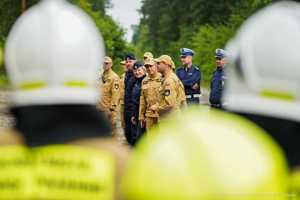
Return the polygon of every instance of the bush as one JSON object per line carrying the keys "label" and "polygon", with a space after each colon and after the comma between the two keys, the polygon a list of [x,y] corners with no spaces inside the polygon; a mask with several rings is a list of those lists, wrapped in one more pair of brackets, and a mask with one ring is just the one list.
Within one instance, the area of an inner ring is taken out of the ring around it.
{"label": "bush", "polygon": [[199,28],[199,29],[194,36],[192,40],[193,40],[191,48],[196,52],[195,59],[194,57],[194,62],[200,65],[203,76],[203,80],[205,81],[209,81],[213,72],[215,68],[215,49],[218,48],[222,48],[224,49],[227,42],[232,36],[234,32],[230,27],[223,25],[222,25],[215,27],[211,25],[206,25]]}

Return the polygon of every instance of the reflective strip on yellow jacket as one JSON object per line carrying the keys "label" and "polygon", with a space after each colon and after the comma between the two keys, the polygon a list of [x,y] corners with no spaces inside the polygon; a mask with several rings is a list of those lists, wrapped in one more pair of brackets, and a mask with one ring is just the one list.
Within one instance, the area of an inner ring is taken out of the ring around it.
{"label": "reflective strip on yellow jacket", "polygon": [[53,145],[49,146],[34,148],[28,148],[20,146],[10,146],[0,147],[0,199],[83,199],[95,199],[111,200],[114,198],[115,176],[115,166],[114,157],[109,153],[104,151],[91,149],[68,145]]}

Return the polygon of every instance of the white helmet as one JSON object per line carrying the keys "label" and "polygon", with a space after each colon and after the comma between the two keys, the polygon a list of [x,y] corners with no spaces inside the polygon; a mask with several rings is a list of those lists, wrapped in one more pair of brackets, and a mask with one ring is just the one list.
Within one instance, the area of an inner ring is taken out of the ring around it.
{"label": "white helmet", "polygon": [[17,106],[32,105],[59,104],[96,104],[98,98],[97,83],[97,76],[99,69],[102,65],[104,54],[103,40],[92,20],[83,12],[78,8],[63,0],[44,0],[26,12],[21,16],[13,27],[6,44],[5,55],[5,61],[8,72],[14,91],[12,98],[12,103]]}
{"label": "white helmet", "polygon": [[243,25],[235,38],[227,45],[229,63],[228,72],[228,82],[224,97],[225,107],[229,110],[245,113],[259,114],[292,120],[300,121],[300,58],[299,54],[300,46],[300,4],[289,1],[274,4],[259,12],[252,17]]}

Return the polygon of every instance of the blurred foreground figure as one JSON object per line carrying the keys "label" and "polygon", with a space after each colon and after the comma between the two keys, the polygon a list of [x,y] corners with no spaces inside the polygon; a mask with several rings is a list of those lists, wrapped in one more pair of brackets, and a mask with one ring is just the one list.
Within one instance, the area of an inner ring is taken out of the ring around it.
{"label": "blurred foreground figure", "polygon": [[214,199],[231,200],[281,200],[286,199],[287,168],[283,154],[280,149],[264,131],[253,123],[239,116],[215,110],[207,111],[199,111],[199,107],[191,107],[178,115],[174,115],[160,123],[158,128],[151,129],[155,134],[150,134],[139,143],[130,161],[121,186],[124,195],[126,200],[152,200],[156,199],[189,200],[210,200]]}
{"label": "blurred foreground figure", "polygon": [[109,124],[104,116],[96,110],[96,104],[98,100],[97,81],[98,68],[102,66],[104,54],[103,42],[99,33],[92,21],[82,11],[63,0],[44,0],[27,12],[17,21],[10,34],[6,46],[6,65],[9,77],[14,91],[11,100],[11,110],[16,119],[15,133],[4,133],[0,135],[0,164],[0,199],[112,199],[116,198],[116,187],[122,163],[126,156],[124,152],[111,137]]}
{"label": "blurred foreground figure", "polygon": [[[254,122],[264,129],[279,143],[287,158],[290,167],[296,174],[292,177],[293,193],[300,194],[300,171],[296,169],[300,167],[300,68],[299,64],[300,60],[298,53],[300,46],[299,33],[300,35],[300,4],[295,2],[288,1],[275,4],[265,9],[249,19],[242,27],[235,39],[228,46],[230,63],[228,77],[228,87],[225,87],[225,102],[229,104],[225,108],[230,111],[234,112],[246,117]],[[296,199],[300,199],[299,195]]]}

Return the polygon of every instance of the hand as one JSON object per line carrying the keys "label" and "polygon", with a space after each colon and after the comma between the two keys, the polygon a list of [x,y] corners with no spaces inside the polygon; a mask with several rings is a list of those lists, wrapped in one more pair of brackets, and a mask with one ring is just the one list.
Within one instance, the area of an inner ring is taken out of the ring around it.
{"label": "hand", "polygon": [[199,89],[199,85],[197,83],[193,85],[192,88],[192,89],[197,90],[195,89]]}
{"label": "hand", "polygon": [[132,124],[136,125],[136,121],[135,117],[131,117],[131,120]]}
{"label": "hand", "polygon": [[140,122],[141,124],[141,128],[145,128],[146,124],[145,120],[141,120]]}
{"label": "hand", "polygon": [[149,109],[153,111],[156,111],[158,108],[158,104],[155,104],[151,106],[150,107]]}

